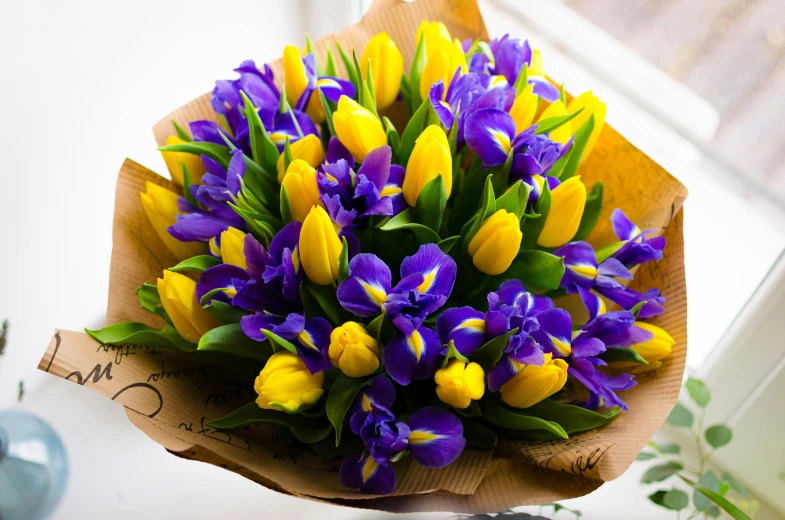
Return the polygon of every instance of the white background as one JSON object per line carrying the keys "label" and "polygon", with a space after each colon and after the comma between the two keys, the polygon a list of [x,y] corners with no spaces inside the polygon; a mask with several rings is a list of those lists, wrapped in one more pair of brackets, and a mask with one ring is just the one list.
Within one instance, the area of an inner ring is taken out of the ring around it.
{"label": "white background", "polygon": [[[169,456],[126,421],[122,408],[88,390],[38,373],[35,369],[55,327],[75,330],[103,325],[111,247],[112,213],[116,173],[126,155],[162,174],[165,170],[156,150],[150,126],[174,108],[210,90],[215,79],[232,77],[231,69],[248,57],[260,63],[278,58],[284,43],[303,44],[302,31],[307,28],[315,39],[358,19],[358,2],[275,2],[262,0],[109,2],[98,0],[29,0],[3,3],[0,19],[0,162],[0,227],[2,235],[0,319],[8,318],[11,324],[9,354],[0,361],[0,409],[14,404],[18,379],[24,379],[28,395],[23,405],[48,419],[61,433],[71,456],[72,479],[56,518],[98,518],[108,513],[114,518],[200,518],[220,515],[229,518],[276,518],[288,514],[346,518],[377,518],[376,514],[320,505],[275,494],[228,472]],[[560,58],[558,48],[543,54],[555,77],[572,80],[577,92],[592,85],[610,103],[608,120],[683,180],[692,193],[687,206],[688,276],[691,290],[690,365],[697,369],[765,273],[785,241],[781,227],[701,166],[700,153],[627,100],[614,86],[596,86],[587,71]],[[571,502],[590,518],[651,518],[662,518],[663,511],[645,502],[646,491],[636,483],[643,468],[635,464],[627,475],[586,498]],[[521,30],[497,5],[482,5],[492,34]],[[688,92],[668,91],[664,104],[696,106]],[[732,235],[735,247],[720,256],[716,251]],[[710,130],[713,124],[710,113],[695,123]],[[719,285],[730,276],[735,283]]]}

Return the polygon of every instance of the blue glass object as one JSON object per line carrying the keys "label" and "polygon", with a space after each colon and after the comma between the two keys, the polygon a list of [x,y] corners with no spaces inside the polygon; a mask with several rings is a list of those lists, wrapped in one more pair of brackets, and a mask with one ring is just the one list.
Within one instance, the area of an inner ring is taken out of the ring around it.
{"label": "blue glass object", "polygon": [[43,420],[26,412],[9,410],[0,412],[0,520],[42,520],[49,517],[63,496],[68,476],[68,464],[64,446],[56,432]]}

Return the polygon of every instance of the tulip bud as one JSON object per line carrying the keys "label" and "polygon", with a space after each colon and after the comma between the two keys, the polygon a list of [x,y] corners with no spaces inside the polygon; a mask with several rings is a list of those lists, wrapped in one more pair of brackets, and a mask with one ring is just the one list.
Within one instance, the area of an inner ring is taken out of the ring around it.
{"label": "tulip bud", "polygon": [[636,322],[635,326],[653,334],[653,338],[645,342],[632,345],[630,348],[647,361],[647,365],[635,363],[612,363],[613,368],[622,368],[633,373],[640,373],[654,370],[662,366],[662,360],[670,355],[675,344],[675,340],[663,329],[657,326],[643,322]]}
{"label": "tulip bud", "polygon": [[[183,152],[161,151],[162,156],[170,173],[173,182],[180,186],[184,186],[184,174],[183,165],[187,168],[192,184],[198,184],[205,172],[200,156]],[[166,140],[166,145],[184,144],[185,141],[176,136],[168,136]]]}
{"label": "tulip bud", "polygon": [[[574,119],[549,132],[548,137],[553,141],[564,144],[568,142],[578,127],[573,127],[571,124]],[[556,100],[547,107],[540,116],[537,121],[539,123],[551,117],[559,117],[567,115],[568,112],[561,100]]]}
{"label": "tulip bud", "polygon": [[340,141],[352,154],[357,161],[363,161],[369,152],[386,144],[387,137],[380,120],[367,109],[363,107],[349,97],[344,95],[339,100],[336,110],[333,114],[333,122],[336,134]]}
{"label": "tulip bud", "polygon": [[176,216],[179,212],[177,194],[156,184],[146,181],[146,192],[141,192],[140,196],[143,208],[152,226],[168,250],[179,260],[189,258],[206,253],[206,245],[200,242],[183,242],[175,238],[168,232],[168,228],[176,222]]}
{"label": "tulip bud", "polygon": [[415,206],[420,193],[426,184],[441,174],[447,197],[451,195],[452,181],[452,159],[447,138],[444,132],[439,126],[434,124],[427,127],[417,139],[408,162],[402,187],[404,197],[409,206]]}
{"label": "tulip bud", "polygon": [[545,224],[537,240],[537,244],[543,247],[556,248],[568,242],[576,235],[582,217],[586,201],[586,189],[578,175],[567,180],[555,188],[551,193],[551,203]]}
{"label": "tulip bud", "polygon": [[447,366],[436,371],[434,378],[436,385],[436,393],[441,401],[456,408],[465,409],[470,405],[472,400],[478,400],[482,398],[485,388],[485,375],[481,366],[475,362],[465,363],[457,359],[452,359]]}
{"label": "tulip bud", "polygon": [[246,233],[243,232],[233,227],[230,227],[221,233],[220,238],[220,255],[223,263],[237,266],[243,269],[247,268],[246,259],[244,249]]}
{"label": "tulip bud", "polygon": [[272,355],[268,360],[254,383],[254,389],[258,395],[256,402],[260,408],[273,410],[282,409],[289,413],[296,413],[301,407],[315,403],[323,393],[324,371],[315,374],[311,374],[300,357],[288,351],[282,350]]}
{"label": "tulip bud", "polygon": [[570,122],[574,134],[581,127],[593,114],[594,118],[594,126],[581,158],[581,163],[589,156],[603,128],[606,112],[606,105],[599,100],[591,91],[587,91],[571,101],[568,105],[567,112],[572,113],[582,108],[584,110]]}
{"label": "tulip bud", "polygon": [[369,335],[363,325],[350,321],[334,329],[330,335],[330,343],[328,354],[332,364],[349,377],[363,377],[371,374],[378,368],[380,351],[376,339]]}
{"label": "tulip bud", "polygon": [[468,248],[469,255],[472,256],[474,265],[482,272],[491,275],[503,274],[509,267],[519,252],[522,236],[520,229],[520,221],[514,213],[508,213],[505,209],[500,209],[486,219],[469,243]]}
{"label": "tulip bud", "polygon": [[508,405],[517,408],[528,408],[559,391],[566,384],[568,372],[568,364],[562,359],[552,359],[552,354],[546,352],[543,366],[529,365],[522,365],[512,361],[518,367],[518,372],[500,388],[501,398]]}
{"label": "tulip bud", "polygon": [[282,182],[282,187],[286,189],[293,221],[303,222],[311,210],[315,206],[324,207],[318,187],[316,170],[303,160],[297,159],[290,163]]}
{"label": "tulip bud", "polygon": [[386,32],[379,32],[365,46],[359,62],[363,79],[367,79],[367,70],[369,61],[371,66],[376,106],[380,110],[389,106],[397,99],[404,67],[403,57],[396,44]]}
{"label": "tulip bud", "polygon": [[427,100],[432,85],[440,80],[444,82],[446,92],[457,70],[461,68],[461,74],[465,74],[468,69],[465,55],[460,41],[456,39],[452,42],[438,39],[434,39],[434,48],[429,48],[429,43],[426,38],[426,54],[427,58],[420,77],[420,94],[422,99]]}
{"label": "tulip bud", "polygon": [[538,108],[539,97],[533,93],[534,84],[530,82],[516,98],[509,112],[515,123],[516,129],[516,133],[519,134],[525,130],[532,126],[533,120]]}
{"label": "tulip bud", "polygon": [[423,20],[419,26],[416,33],[416,41],[419,45],[421,38],[425,38],[426,56],[431,49],[435,49],[443,42],[450,42],[452,38],[446,26],[441,22],[428,22]]}
{"label": "tulip bud", "polygon": [[299,99],[308,86],[308,79],[300,50],[296,46],[289,45],[284,48],[282,61],[284,72],[284,87],[287,100],[292,107],[296,105]]}
{"label": "tulip bud", "polygon": [[334,225],[324,208],[316,206],[311,208],[307,216],[304,220],[300,234],[298,248],[300,256],[300,262],[308,278],[315,283],[321,285],[328,285],[338,278],[339,268],[339,260],[342,249],[342,243],[338,236]]}
{"label": "tulip bud", "polygon": [[[317,168],[323,162],[325,155],[320,139],[315,134],[310,134],[296,141],[290,145],[293,160],[300,159],[304,161],[313,168]],[[284,154],[282,153],[279,157],[277,164],[278,181],[281,183],[285,174],[284,167]]]}
{"label": "tulip bud", "polygon": [[164,309],[167,313],[178,333],[185,339],[193,343],[198,343],[203,334],[220,325],[219,321],[215,318],[198,303],[196,296],[196,282],[187,276],[167,270],[163,271],[164,278],[157,279],[157,286],[160,299]]}

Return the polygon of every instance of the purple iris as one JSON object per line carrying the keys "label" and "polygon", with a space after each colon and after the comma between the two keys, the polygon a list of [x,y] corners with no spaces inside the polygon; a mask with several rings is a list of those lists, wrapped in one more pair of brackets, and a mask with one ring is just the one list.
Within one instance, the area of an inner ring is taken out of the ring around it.
{"label": "purple iris", "polygon": [[619,283],[615,278],[632,279],[632,275],[629,271],[618,259],[610,257],[598,266],[594,249],[588,244],[584,242],[573,242],[556,249],[553,254],[564,258],[565,273],[560,285],[569,293],[580,293],[588,309],[595,304],[589,291],[593,290],[627,310],[631,309],[640,302],[646,302],[638,313],[641,318],[649,318],[661,313],[665,310],[662,305],[665,300],[657,289],[652,289],[644,293],[640,293]]}
{"label": "purple iris", "polygon": [[[447,345],[451,340],[460,354],[468,356],[492,338],[505,334],[510,328],[510,319],[501,312],[496,310],[486,312],[482,312],[471,307],[452,308],[445,311],[437,318],[436,329],[442,345]],[[446,353],[445,346],[442,350]]]}
{"label": "purple iris", "polygon": [[392,217],[407,207],[401,189],[405,171],[403,167],[392,163],[392,149],[386,145],[370,151],[356,173],[352,170],[353,162],[343,156],[344,146],[333,136],[328,147],[327,161],[318,168],[317,181],[322,200],[332,220],[343,230],[347,230],[373,215]]}
{"label": "purple iris", "polygon": [[365,317],[385,312],[399,331],[399,335],[387,344],[384,351],[385,366],[391,378],[399,384],[406,385],[413,379],[427,379],[433,376],[437,367],[441,344],[436,333],[422,324],[426,317],[443,306],[452,291],[457,269],[455,261],[440,250],[436,244],[425,244],[413,255],[405,258],[401,264],[400,272],[401,280],[393,288],[390,268],[374,254],[359,254],[350,261],[350,276],[338,287],[337,296],[342,306],[353,313]]}
{"label": "purple iris", "polygon": [[[501,38],[492,40],[489,44],[494,57],[493,63],[489,63],[488,72],[495,75],[501,75],[505,77],[509,85],[514,85],[523,68],[524,63],[531,66],[533,53],[528,40],[521,40],[505,35]],[[534,84],[534,93],[549,102],[553,102],[559,99],[559,90],[544,78],[536,77],[528,77],[528,82]]]}
{"label": "purple iris", "polygon": [[662,256],[666,241],[663,236],[646,237],[657,231],[653,229],[643,231],[630,220],[620,208],[616,208],[611,215],[612,228],[620,241],[625,242],[612,256],[624,265],[630,267],[653,260],[659,260]]}
{"label": "purple iris", "polygon": [[304,314],[291,313],[284,317],[262,313],[258,313],[241,318],[242,331],[249,337],[257,341],[263,341],[267,339],[262,330],[268,330],[281,337],[293,343],[308,369],[312,374],[333,368],[328,356],[328,352],[332,328],[328,322],[322,318],[314,318],[306,321]]}
{"label": "purple iris", "polygon": [[362,439],[365,449],[362,455],[345,458],[341,465],[339,476],[342,483],[346,487],[372,493],[389,494],[394,490],[396,482],[395,470],[390,466],[397,456],[407,449],[418,463],[429,468],[441,468],[453,462],[462,453],[466,442],[463,436],[463,427],[459,419],[445,410],[433,407],[422,408],[413,414],[407,423],[397,421],[390,409],[395,401],[395,387],[386,377],[380,376],[373,380],[370,386],[358,393],[351,409],[352,414],[350,420],[352,431]]}
{"label": "purple iris", "polygon": [[337,103],[342,95],[346,95],[350,98],[354,98],[356,91],[354,86],[350,81],[330,76],[317,76],[316,62],[313,53],[308,53],[302,59],[305,70],[305,74],[308,82],[305,89],[296,103],[295,108],[300,111],[305,112],[312,97],[315,93],[317,89],[323,93],[328,100]]}
{"label": "purple iris", "polygon": [[195,241],[208,242],[230,227],[245,230],[245,221],[227,205],[239,192],[245,172],[245,163],[241,151],[234,149],[227,171],[209,157],[202,156],[202,161],[206,172],[201,179],[202,184],[191,184],[191,192],[196,200],[201,204],[201,208],[196,207],[187,202],[185,198],[179,197],[179,208],[184,214],[177,216],[177,221],[167,229],[171,235],[181,241]]}
{"label": "purple iris", "polygon": [[565,155],[570,150],[574,137],[564,144],[553,141],[543,134],[535,135],[536,126],[532,126],[516,137],[513,148],[514,155],[510,173],[512,183],[519,179],[524,179],[533,175],[543,175],[550,171],[555,163]]}

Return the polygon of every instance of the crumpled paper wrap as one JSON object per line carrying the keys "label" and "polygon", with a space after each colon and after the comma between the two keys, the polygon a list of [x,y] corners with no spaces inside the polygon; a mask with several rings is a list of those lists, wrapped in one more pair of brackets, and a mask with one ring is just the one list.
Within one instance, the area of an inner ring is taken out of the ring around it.
{"label": "crumpled paper wrap", "polygon": [[[338,464],[278,443],[265,425],[247,427],[226,433],[205,426],[209,422],[254,399],[250,383],[255,376],[196,357],[143,346],[101,346],[84,333],[57,330],[38,368],[99,392],[123,405],[131,422],[172,454],[188,459],[206,462],[240,474],[271,489],[296,496],[343,505],[400,512],[426,511],[495,512],[516,506],[546,503],[584,495],[622,474],[666,418],[677,399],[684,369],[687,345],[687,307],[681,206],[688,192],[673,177],[606,124],[594,150],[579,172],[588,187],[600,178],[605,186],[603,212],[588,241],[597,248],[615,241],[609,219],[611,210],[620,206],[642,229],[661,228],[667,240],[664,259],[640,267],[631,286],[640,290],[658,286],[667,300],[665,313],[650,321],[668,330],[677,344],[661,370],[638,377],[639,385],[622,395],[631,408],[602,429],[578,434],[567,440],[543,442],[500,440],[495,451],[466,450],[456,462],[442,470],[424,469],[408,457],[395,465],[399,484],[391,496],[381,497],[343,489],[338,479]],[[141,309],[134,292],[143,282],[154,282],[163,269],[177,264],[149,224],[138,198],[146,180],[173,189],[171,182],[128,159],[120,170],[117,183],[107,324],[136,320],[160,327],[164,322]],[[386,30],[396,42],[409,65],[415,50],[415,32],[420,20],[442,20],[455,38],[488,37],[476,0],[418,0],[413,3],[377,0],[362,22],[315,43],[315,53],[323,61],[328,46],[339,40],[345,48],[361,49],[376,32]],[[172,113],[153,128],[159,146],[173,130],[172,119],[185,127],[189,121],[214,118],[207,93]],[[272,65],[280,78],[280,61]]]}

